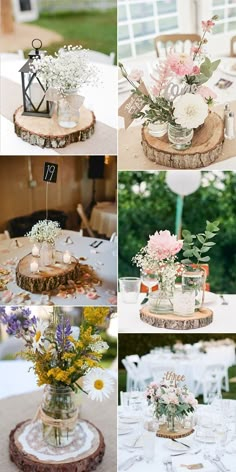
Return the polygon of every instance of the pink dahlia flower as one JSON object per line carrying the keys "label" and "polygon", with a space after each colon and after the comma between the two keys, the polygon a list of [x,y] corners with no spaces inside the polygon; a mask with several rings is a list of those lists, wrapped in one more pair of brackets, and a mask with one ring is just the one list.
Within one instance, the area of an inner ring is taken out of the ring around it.
{"label": "pink dahlia flower", "polygon": [[194,66],[193,59],[190,55],[183,53],[181,53],[171,52],[167,59],[170,69],[178,75],[181,76],[187,75],[191,74]]}
{"label": "pink dahlia flower", "polygon": [[175,235],[171,235],[170,231],[164,230],[165,231],[155,232],[155,234],[150,236],[147,246],[148,246],[148,250],[156,260],[160,261],[175,255],[182,249],[183,244],[183,240],[177,240],[177,237]]}

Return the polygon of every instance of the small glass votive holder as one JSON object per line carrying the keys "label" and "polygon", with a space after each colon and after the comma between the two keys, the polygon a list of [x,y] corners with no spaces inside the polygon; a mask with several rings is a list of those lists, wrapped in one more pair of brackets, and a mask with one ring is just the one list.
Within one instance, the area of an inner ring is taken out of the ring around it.
{"label": "small glass votive holder", "polygon": [[134,303],[134,304],[138,302],[138,300],[140,292],[141,283],[141,279],[136,277],[121,277],[119,280],[120,290],[122,301],[125,303],[130,303],[130,304]]}
{"label": "small glass votive holder", "polygon": [[185,290],[184,291],[182,287],[175,287],[175,289],[173,299],[173,311],[175,315],[180,316],[190,316],[194,315],[195,309],[195,292],[192,290]]}

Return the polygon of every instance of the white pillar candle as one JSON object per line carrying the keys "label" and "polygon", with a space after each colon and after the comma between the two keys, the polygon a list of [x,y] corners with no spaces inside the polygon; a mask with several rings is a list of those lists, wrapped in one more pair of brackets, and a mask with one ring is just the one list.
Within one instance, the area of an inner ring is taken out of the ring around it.
{"label": "white pillar candle", "polygon": [[65,251],[65,253],[63,255],[63,261],[65,264],[69,264],[71,261],[71,256],[69,252],[70,251]]}
{"label": "white pillar candle", "polygon": [[38,246],[34,244],[32,250],[32,255],[36,257],[37,256],[39,256],[39,250]]}
{"label": "white pillar candle", "polygon": [[30,271],[33,273],[37,272],[39,268],[39,266],[37,262],[36,261],[32,261],[30,264]]}

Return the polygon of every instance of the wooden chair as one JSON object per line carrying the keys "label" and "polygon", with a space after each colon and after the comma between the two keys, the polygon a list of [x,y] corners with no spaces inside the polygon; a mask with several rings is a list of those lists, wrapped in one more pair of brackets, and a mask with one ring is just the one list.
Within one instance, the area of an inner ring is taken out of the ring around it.
{"label": "wooden chair", "polygon": [[[199,43],[201,38],[199,34],[169,34],[165,35],[159,35],[154,38],[155,49],[158,57],[166,57],[167,54],[170,47],[174,47],[176,51],[181,52],[190,52],[192,45]],[[160,42],[163,47],[160,49]],[[160,53],[164,50],[164,54]]]}
{"label": "wooden chair", "polygon": [[233,36],[231,39],[230,54],[231,57],[236,57],[236,36]]}
{"label": "wooden chair", "polygon": [[8,240],[10,239],[10,235],[8,231],[6,230],[5,229],[4,233],[0,233],[0,241],[4,240]]}
{"label": "wooden chair", "polygon": [[94,233],[91,228],[87,217],[84,211],[82,204],[78,204],[77,207],[77,211],[82,221],[83,226],[85,227],[90,237],[95,237]]}

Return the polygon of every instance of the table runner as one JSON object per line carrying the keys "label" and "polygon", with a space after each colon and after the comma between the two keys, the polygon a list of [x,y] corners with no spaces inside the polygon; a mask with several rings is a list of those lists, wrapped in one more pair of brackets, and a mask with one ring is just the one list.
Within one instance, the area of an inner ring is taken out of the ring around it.
{"label": "table runner", "polygon": [[[107,154],[117,154],[117,133],[116,129],[101,122],[96,121],[95,131],[92,137],[83,142],[74,143],[63,148],[55,149],[54,151],[59,154],[66,155],[75,154],[88,155],[96,153],[97,154],[104,154],[105,150]],[[4,77],[1,77],[1,95],[0,99],[1,109],[1,114],[6,118],[12,122],[13,120],[13,115],[16,109],[22,104],[21,89],[20,85]],[[42,148],[37,147],[39,155]],[[1,148],[1,154],[5,153]],[[33,146],[29,145],[29,150]],[[105,144],[106,150],[104,147]]]}
{"label": "table runner", "polygon": [[[126,130],[122,129],[119,130],[119,170],[132,170],[136,169],[143,170],[173,170],[173,168],[159,165],[152,162],[144,155],[143,149],[141,143],[141,125],[131,127]],[[223,147],[222,155],[217,159],[213,165],[225,161],[230,158],[236,157],[236,138],[232,140],[225,140]],[[214,106],[214,111],[218,113],[223,118],[223,105]],[[234,111],[236,117],[236,101],[230,103],[231,112]],[[226,162],[223,169],[227,170],[227,164]],[[210,169],[212,165],[207,167]],[[234,169],[236,166],[235,162]]]}
{"label": "table runner", "polygon": [[[116,391],[114,391],[109,400],[105,400],[102,404],[89,400],[85,394],[81,394],[82,403],[81,416],[95,424],[103,433],[106,445],[105,455],[103,460],[96,470],[99,472],[116,472],[117,455],[116,438],[117,419],[116,416]],[[42,392],[36,392],[32,393],[11,397],[0,401],[0,416],[1,420],[0,441],[1,470],[5,472],[16,472],[17,468],[10,460],[8,450],[8,437],[10,432],[15,426],[18,423],[34,416],[42,398]]]}

